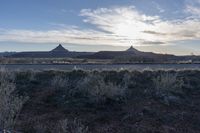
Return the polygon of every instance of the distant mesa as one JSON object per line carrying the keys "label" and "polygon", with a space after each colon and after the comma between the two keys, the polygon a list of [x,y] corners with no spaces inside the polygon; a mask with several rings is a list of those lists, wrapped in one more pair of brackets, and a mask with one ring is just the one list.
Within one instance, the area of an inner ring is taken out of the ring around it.
{"label": "distant mesa", "polygon": [[96,54],[90,55],[86,58],[99,59],[112,59],[124,57],[124,58],[128,57],[129,59],[129,57],[138,56],[143,56],[143,52],[140,51],[136,49],[132,46],[128,49],[123,51],[101,51],[94,53]]}
{"label": "distant mesa", "polygon": [[[182,61],[186,61],[191,60],[191,56],[178,56],[166,54],[159,54],[151,52],[146,52],[140,51],[136,49],[132,46],[126,50],[122,51],[109,51],[89,52],[83,52],[69,51],[66,49],[60,44],[58,46],[50,51],[34,51],[24,52],[4,53],[0,54],[0,57],[17,58],[67,58],[86,59],[106,59],[111,60],[115,63],[140,62],[151,62],[149,63],[156,62],[167,62]],[[195,55],[194,60],[199,59],[200,61],[200,56],[196,57]]]}
{"label": "distant mesa", "polygon": [[94,53],[92,52],[75,52],[69,51],[66,49],[65,49],[60,43],[57,47],[50,51],[37,51],[23,52],[15,53],[9,56],[6,57],[17,58],[76,58],[80,56],[90,55]]}
{"label": "distant mesa", "polygon": [[55,48],[50,52],[68,52],[68,50],[64,48],[60,43],[56,48]]}
{"label": "distant mesa", "polygon": [[146,52],[140,51],[136,49],[132,46],[128,49],[123,51],[108,51],[90,52],[81,52],[69,51],[66,49],[60,44],[57,47],[50,51],[39,51],[23,52],[15,53],[11,55],[6,56],[8,57],[15,58],[73,58],[92,59],[129,59],[129,58],[133,59],[142,60],[146,59],[155,60],[175,60],[178,58],[173,55],[168,55],[158,54],[150,52]]}

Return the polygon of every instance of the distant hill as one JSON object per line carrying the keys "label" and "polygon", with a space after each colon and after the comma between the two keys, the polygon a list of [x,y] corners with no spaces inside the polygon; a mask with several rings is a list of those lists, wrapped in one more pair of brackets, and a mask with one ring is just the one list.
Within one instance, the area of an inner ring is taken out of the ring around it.
{"label": "distant hill", "polygon": [[136,49],[131,46],[130,48],[124,51],[102,51],[95,53],[91,55],[82,55],[80,58],[98,59],[107,59],[124,60],[140,61],[144,60],[142,61],[163,61],[172,60],[176,60],[178,57],[174,55],[162,54],[158,54],[150,52],[142,52]]}
{"label": "distant hill", "polygon": [[130,48],[125,51],[129,52],[133,52],[136,53],[141,52],[136,49],[132,47],[134,46],[132,46],[130,47]]}
{"label": "distant hill", "polygon": [[109,51],[89,52],[78,52],[70,51],[66,49],[60,44],[57,47],[50,51],[44,51],[39,52],[37,51],[33,52],[29,52],[9,53],[4,53],[0,54],[0,56],[2,56],[10,58],[72,58],[91,59],[107,59],[111,60],[115,63],[131,63],[135,62],[142,63],[148,62],[146,63],[161,62],[169,62],[186,61],[186,62],[191,60],[193,61],[200,62],[200,56],[178,56],[167,54],[158,54],[151,52],[143,52],[136,49],[132,46],[128,49],[124,51]]}
{"label": "distant hill", "polygon": [[0,52],[0,57],[4,57],[13,55],[17,53],[18,52]]}
{"label": "distant hill", "polygon": [[7,57],[16,58],[65,58],[69,57],[70,58],[74,58],[80,56],[84,56],[88,55],[86,56],[93,54],[93,52],[73,52],[69,51],[66,49],[65,49],[60,43],[57,47],[50,51],[45,51],[37,52],[39,51],[33,52],[22,52],[14,54],[10,56]]}
{"label": "distant hill", "polygon": [[70,52],[68,50],[64,48],[60,43],[57,47],[50,51],[53,52],[65,52],[63,53],[68,52]]}

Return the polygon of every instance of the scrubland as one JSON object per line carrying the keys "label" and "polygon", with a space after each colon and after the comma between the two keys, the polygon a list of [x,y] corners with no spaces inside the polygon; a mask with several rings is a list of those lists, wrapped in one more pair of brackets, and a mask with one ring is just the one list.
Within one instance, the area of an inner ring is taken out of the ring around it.
{"label": "scrubland", "polygon": [[152,71],[148,70],[142,71],[130,71],[126,70],[120,71],[86,71],[82,70],[66,71],[17,71],[9,72],[5,69],[1,69],[0,74],[0,129],[13,132],[32,133],[119,133],[196,133],[200,132],[200,70],[170,70],[166,71],[164,70]]}

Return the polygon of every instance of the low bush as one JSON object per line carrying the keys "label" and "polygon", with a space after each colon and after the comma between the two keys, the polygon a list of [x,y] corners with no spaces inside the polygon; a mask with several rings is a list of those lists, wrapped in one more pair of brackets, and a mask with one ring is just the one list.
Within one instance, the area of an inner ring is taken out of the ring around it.
{"label": "low bush", "polygon": [[15,83],[15,75],[12,73],[11,73],[4,69],[1,69],[0,72],[0,128],[5,129],[11,130],[13,129],[18,118],[18,116],[22,108],[24,103],[26,102],[27,98],[18,96],[15,93],[16,88]]}
{"label": "low bush", "polygon": [[81,121],[77,119],[71,120],[71,121],[67,119],[63,119],[65,120],[61,120],[56,124],[56,128],[54,130],[58,133],[89,133],[88,128],[89,127],[87,127],[81,123]]}
{"label": "low bush", "polygon": [[68,79],[66,79],[60,76],[55,76],[51,81],[51,86],[56,89],[60,89],[65,88],[68,86]]}
{"label": "low bush", "polygon": [[[169,132],[178,132],[176,133],[193,132],[195,133],[200,131],[200,127],[198,125],[200,122],[200,105],[200,71],[162,71],[129,71],[125,70],[121,71],[89,71],[76,70],[72,71],[46,71],[36,72],[33,77],[29,78],[31,75],[24,72],[12,73],[17,75],[16,82],[12,76],[6,76],[8,77],[4,83],[11,86],[17,85],[17,88],[8,95],[15,98],[19,94],[14,91],[20,89],[20,90],[28,93],[21,93],[24,94],[29,94],[30,100],[23,109],[18,120],[17,127],[18,131],[34,133],[35,132],[81,132],[93,132],[97,133],[106,132],[112,133],[137,132],[158,132],[162,133]],[[17,114],[19,114],[20,109],[17,108]],[[10,129],[8,126],[2,128]],[[50,89],[55,87],[55,90]],[[29,117],[30,122],[27,121]]]}
{"label": "low bush", "polygon": [[170,101],[174,101],[178,100],[179,96],[183,93],[182,88],[184,84],[185,83],[181,80],[177,78],[177,73],[173,73],[165,72],[167,73],[162,73],[157,77],[153,79],[153,80],[155,87],[155,96],[163,99],[165,103],[169,105]]}
{"label": "low bush", "polygon": [[95,103],[105,103],[107,100],[120,101],[124,98],[125,98],[125,91],[126,91],[124,87],[117,85],[111,82],[106,83],[103,77],[99,75],[95,75],[91,73],[87,76],[82,80],[81,79],[77,85],[76,90],[82,95],[86,97],[91,101]]}

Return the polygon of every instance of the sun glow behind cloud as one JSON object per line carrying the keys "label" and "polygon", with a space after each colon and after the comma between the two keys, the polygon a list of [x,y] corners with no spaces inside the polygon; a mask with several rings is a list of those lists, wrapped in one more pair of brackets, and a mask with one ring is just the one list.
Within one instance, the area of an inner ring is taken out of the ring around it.
{"label": "sun glow behind cloud", "polygon": [[[83,22],[94,26],[95,28],[88,29],[84,29],[80,27],[76,26],[66,26],[59,29],[53,30],[41,31],[21,29],[4,29],[0,30],[0,41],[26,42],[35,43],[55,43],[59,42],[63,43],[95,45],[103,45],[126,46],[130,46],[130,44],[136,46],[167,45],[176,44],[176,42],[188,40],[200,40],[200,4],[199,0],[192,0],[195,2],[186,2],[185,10],[183,12],[189,15],[183,19],[179,19],[169,20],[164,19],[160,16],[156,15],[147,15],[143,12],[139,11],[133,6],[117,6],[108,8],[88,9],[82,9],[78,15],[83,18]],[[164,10],[161,11],[164,12]]]}
{"label": "sun glow behind cloud", "polygon": [[169,21],[163,20],[158,16],[148,16],[139,12],[133,7],[113,7],[115,8],[108,9],[86,10],[82,10],[81,13],[82,16],[86,16],[85,22],[95,25],[100,29],[111,33],[119,36],[123,37],[122,40],[132,41],[135,42],[135,45],[148,45],[147,41],[148,42],[152,42],[148,44],[150,45],[157,44],[163,45],[167,45],[171,42],[181,41],[185,40],[200,39],[200,20],[198,19],[191,19],[187,18],[183,20],[175,20]]}

